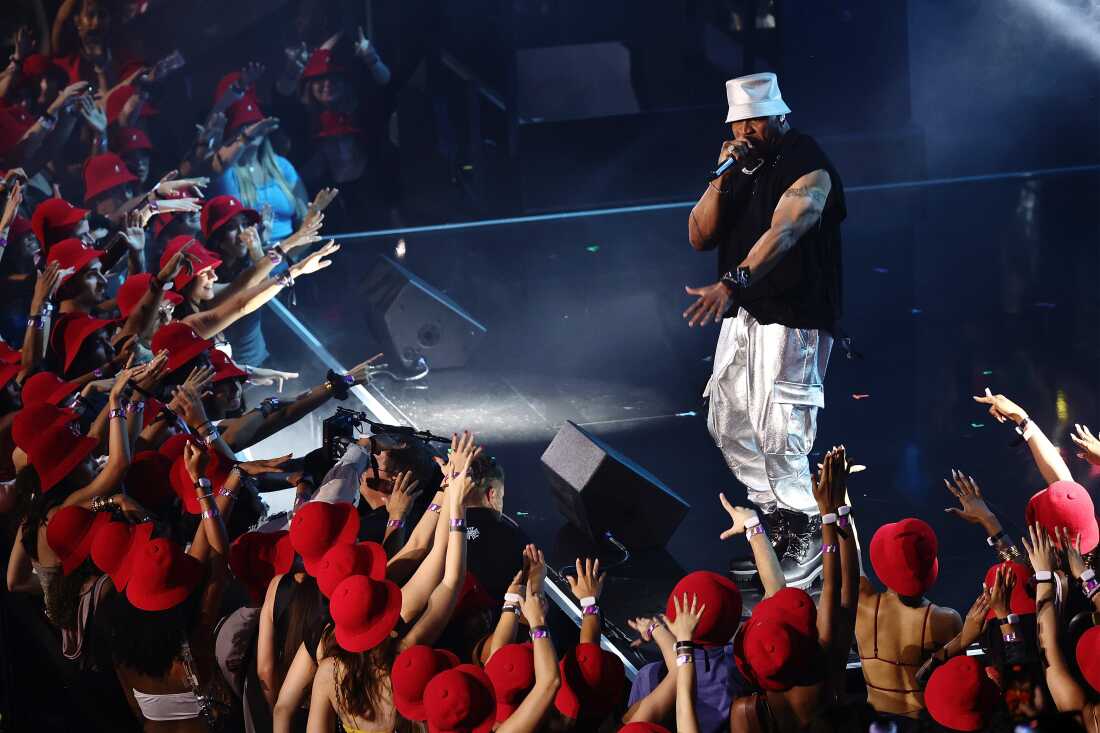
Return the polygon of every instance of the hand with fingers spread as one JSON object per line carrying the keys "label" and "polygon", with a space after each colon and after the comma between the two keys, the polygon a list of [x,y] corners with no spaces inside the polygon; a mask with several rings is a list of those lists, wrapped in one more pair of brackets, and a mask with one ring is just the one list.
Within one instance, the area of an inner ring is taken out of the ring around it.
{"label": "hand with fingers spread", "polygon": [[706,325],[708,322],[719,323],[727,313],[731,303],[732,293],[729,287],[720,281],[711,285],[696,287],[685,286],[685,290],[688,295],[697,296],[697,300],[684,311],[683,316],[688,322],[689,327]]}
{"label": "hand with fingers spread", "polygon": [[206,176],[180,179],[174,178],[179,172],[174,170],[160,180],[154,190],[157,196],[170,198],[182,194],[189,193],[193,190],[198,193],[198,198],[203,198],[204,190],[210,183],[210,179]]}
{"label": "hand with fingers spread", "polygon": [[241,68],[238,82],[242,89],[242,93],[255,84],[264,73],[266,69],[264,64],[257,62],[250,62]]}
{"label": "hand with fingers spread", "polygon": [[1053,543],[1042,526],[1038,524],[1028,526],[1028,538],[1023,538],[1022,542],[1028,554],[1033,571],[1054,571],[1057,551]]}
{"label": "hand with fingers spread", "polygon": [[700,620],[706,608],[706,604],[699,604],[697,595],[692,595],[689,602],[688,594],[684,593],[682,598],[673,595],[673,603],[676,617],[673,621],[663,616],[664,623],[674,635],[678,642],[692,641],[692,635]]}
{"label": "hand with fingers spread", "polygon": [[[125,243],[128,250],[133,253],[139,253],[145,250],[146,239],[145,232],[142,226],[136,221],[128,221],[128,225],[119,231],[119,235]],[[137,212],[133,212],[135,216],[140,216]]]}
{"label": "hand with fingers spread", "polygon": [[1078,458],[1086,461],[1095,466],[1100,466],[1100,437],[1092,433],[1087,425],[1075,424],[1075,432],[1070,434],[1071,440],[1082,450],[1076,454]]}
{"label": "hand with fingers spread", "polygon": [[965,617],[960,635],[961,646],[965,648],[979,639],[985,626],[987,613],[990,609],[990,592],[983,584],[982,589]]}
{"label": "hand with fingers spread", "polygon": [[173,401],[178,405],[177,410],[191,429],[196,432],[209,421],[202,401],[201,394],[185,384],[178,388]]}
{"label": "hand with fingers spread", "polygon": [[469,475],[469,467],[475,458],[481,454],[482,450],[480,446],[475,445],[473,435],[465,430],[458,439],[456,447],[451,455],[452,472],[449,477],[448,490],[452,497],[452,512],[458,517],[457,510],[466,508],[476,485]]}
{"label": "hand with fingers spread", "polygon": [[1055,533],[1061,553],[1065,559],[1065,566],[1074,578],[1080,578],[1081,574],[1088,568],[1081,551],[1081,536],[1079,531],[1075,536],[1071,538],[1069,529],[1065,527],[1057,527]]}
{"label": "hand with fingers spread", "polygon": [[281,121],[275,117],[267,117],[245,127],[242,134],[248,140],[255,140],[270,134],[278,129]]}
{"label": "hand with fingers spread", "polygon": [[156,276],[158,281],[166,284],[173,281],[183,270],[187,262],[193,262],[194,257],[188,254],[188,250],[192,248],[195,243],[193,239],[175,252],[160,270]]}
{"label": "hand with fingers spread", "polygon": [[392,520],[402,520],[406,517],[414,502],[421,492],[418,482],[413,477],[412,470],[398,473],[394,482],[392,492],[384,498],[388,516]]}
{"label": "hand with fingers spread", "polygon": [[989,589],[989,605],[998,619],[1005,619],[1011,612],[1011,596],[1016,580],[1015,574],[1007,564],[1003,564],[997,568],[992,585]]}
{"label": "hand with fingers spread", "polygon": [[319,211],[315,212],[311,211],[305,218],[299,228],[283,241],[280,245],[286,253],[290,253],[297,249],[309,246],[323,239],[318,233],[324,221],[324,215]]}
{"label": "hand with fingers spread", "polygon": [[606,579],[606,573],[600,573],[600,559],[593,560],[589,558],[584,559],[576,558],[576,577],[569,575],[565,576],[575,598],[579,601],[586,598],[599,599]]}
{"label": "hand with fingers spread", "polygon": [[207,387],[213,378],[215,371],[212,367],[205,366],[194,367],[181,386],[186,389],[198,395],[203,395],[206,391]]}
{"label": "hand with fingers spread", "polygon": [[992,522],[996,521],[995,516],[988,507],[982,495],[980,487],[973,478],[952,468],[952,480],[945,479],[946,488],[959,500],[960,508],[951,507],[946,508],[945,512],[961,518],[970,523],[977,524],[987,527]]}
{"label": "hand with fingers spread", "polygon": [[303,275],[315,273],[330,266],[333,262],[327,258],[339,251],[341,245],[330,239],[323,247],[309,255],[299,262],[292,265],[289,269],[290,273],[293,278],[297,278]]}
{"label": "hand with fingers spread", "polygon": [[168,350],[163,350],[143,366],[140,373],[135,373],[134,382],[139,389],[146,393],[155,392],[167,372],[168,358]]}
{"label": "hand with fingers spread", "polygon": [[984,395],[972,397],[976,402],[989,406],[989,414],[1002,423],[1009,419],[1018,425],[1028,418],[1027,412],[1001,393],[994,395],[987,387]]}
{"label": "hand with fingers spread", "polygon": [[78,98],[76,106],[77,110],[88,126],[95,133],[101,135],[106,133],[108,122],[107,117],[103,109],[98,106],[90,95],[86,94]]}
{"label": "hand with fingers spread", "polygon": [[724,494],[719,493],[719,499],[722,506],[729,515],[732,523],[730,528],[724,531],[720,535],[720,539],[725,540],[731,537],[744,533],[746,528],[745,523],[757,515],[755,510],[740,506],[734,506],[725,498]]}

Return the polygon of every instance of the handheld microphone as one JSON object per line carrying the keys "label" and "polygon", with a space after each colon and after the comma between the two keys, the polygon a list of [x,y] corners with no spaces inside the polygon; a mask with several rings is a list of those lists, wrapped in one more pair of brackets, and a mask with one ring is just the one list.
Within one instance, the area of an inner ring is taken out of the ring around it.
{"label": "handheld microphone", "polygon": [[710,174],[708,181],[712,181],[720,177],[737,162],[735,157],[731,156],[725,160],[714,170]]}

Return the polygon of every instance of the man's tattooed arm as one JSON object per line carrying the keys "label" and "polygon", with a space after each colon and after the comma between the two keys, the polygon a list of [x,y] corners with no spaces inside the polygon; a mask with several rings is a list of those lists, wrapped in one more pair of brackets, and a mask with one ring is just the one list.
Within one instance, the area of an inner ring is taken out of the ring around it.
{"label": "man's tattooed arm", "polygon": [[782,195],[785,197],[805,197],[810,198],[819,204],[824,205],[828,194],[818,188],[808,187],[791,187]]}

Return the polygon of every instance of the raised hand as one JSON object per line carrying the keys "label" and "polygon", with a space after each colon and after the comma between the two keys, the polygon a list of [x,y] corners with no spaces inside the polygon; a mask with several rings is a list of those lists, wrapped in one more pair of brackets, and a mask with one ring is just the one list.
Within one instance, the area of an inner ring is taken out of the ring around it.
{"label": "raised hand", "polygon": [[[356,365],[349,370],[348,375],[350,375],[356,385],[366,384],[369,380],[370,376],[370,366],[384,355],[381,352]],[[452,448],[455,447],[452,441]]]}
{"label": "raised hand", "polygon": [[275,117],[268,117],[244,127],[244,136],[249,139],[255,139],[270,134],[279,128],[279,119]]}
{"label": "raised hand", "polygon": [[332,187],[326,187],[318,191],[313,200],[309,205],[308,210],[309,214],[317,213],[320,214],[329,206],[339,193],[339,189]]}
{"label": "raised hand", "polygon": [[964,647],[968,646],[979,639],[984,628],[987,614],[990,609],[990,596],[989,591],[983,584],[982,589],[965,617],[959,639]]}
{"label": "raised hand", "polygon": [[85,81],[78,81],[67,86],[58,94],[50,105],[47,111],[48,114],[56,115],[70,108],[77,103],[77,100],[89,90],[90,85]]}
{"label": "raised hand", "polygon": [[317,272],[330,266],[333,262],[326,258],[331,256],[340,249],[340,245],[334,242],[334,240],[330,240],[323,247],[289,268],[293,277],[297,278],[302,275],[311,274]]}
{"label": "raised hand", "polygon": [[589,597],[599,598],[602,592],[607,572],[601,573],[599,559],[593,560],[589,558],[584,559],[576,558],[576,578],[571,575],[566,575],[572,594],[579,600]]}
{"label": "raised hand", "polygon": [[98,134],[105,134],[108,122],[105,112],[97,105],[92,97],[88,95],[84,95],[78,98],[76,109],[85,121],[89,128]]}
{"label": "raised hand", "polygon": [[846,491],[846,479],[850,465],[847,459],[844,446],[834,447],[827,452],[816,476],[811,475],[812,491],[821,514],[834,513],[837,508],[845,503]]}
{"label": "raised hand", "polygon": [[36,316],[41,313],[47,302],[52,302],[61,283],[61,271],[58,261],[49,263],[44,270],[38,273],[36,280],[31,303],[31,314]]}
{"label": "raised hand", "polygon": [[418,482],[413,477],[412,470],[399,473],[394,481],[392,492],[385,497],[385,501],[387,513],[391,519],[404,519],[414,502],[421,492]]}
{"label": "raised hand", "polygon": [[129,366],[132,362],[133,356],[131,355],[126,367],[119,371],[109,393],[109,401],[112,406],[118,407],[120,402],[126,401],[126,397],[132,390],[131,382],[134,370]]}
{"label": "raised hand", "polygon": [[308,62],[309,52],[306,42],[302,41],[297,45],[284,48],[284,55],[290,68],[293,68],[296,72],[296,76],[301,74]]}
{"label": "raised hand", "polygon": [[154,391],[166,373],[168,361],[168,350],[163,350],[134,372],[133,378],[135,385],[146,394]]}
{"label": "raised hand", "polygon": [[639,638],[631,642],[630,647],[637,648],[653,640],[650,629],[663,623],[661,619],[654,617],[635,617],[637,618],[627,620],[627,625],[639,634]]}
{"label": "raised hand", "polygon": [[970,523],[983,524],[995,518],[983,498],[980,488],[974,479],[952,468],[952,480],[945,479],[946,488],[959,500],[960,508],[951,507],[946,508],[945,512],[961,518]]}
{"label": "raised hand", "polygon": [[144,229],[140,222],[140,216],[134,211],[128,218],[127,225],[119,231],[119,235],[126,245],[129,250],[134,253],[139,253],[143,251],[146,243],[146,237]]}
{"label": "raised hand", "polygon": [[1077,457],[1088,462],[1093,465],[1100,466],[1100,439],[1090,431],[1087,425],[1075,424],[1075,432],[1070,435],[1072,440],[1082,451],[1077,453]]}
{"label": "raised hand", "polygon": [[196,482],[201,478],[206,476],[206,471],[210,460],[210,456],[204,447],[189,440],[184,445],[184,456],[186,469],[192,481]]}
{"label": "raised hand", "polygon": [[448,491],[453,491],[454,501],[458,502],[460,506],[464,506],[474,490],[475,486],[469,475],[468,469],[473,460],[482,453],[482,448],[474,443],[473,435],[465,430],[457,443],[457,447],[451,455],[452,470],[448,487]]}
{"label": "raised hand", "polygon": [[154,192],[159,196],[170,198],[182,194],[190,193],[192,188],[198,195],[196,199],[203,197],[205,188],[210,185],[210,179],[206,176],[179,179],[175,178],[179,171],[173,170],[159,181]]}
{"label": "raised hand", "polygon": [[320,211],[310,211],[297,230],[284,240],[281,245],[286,253],[318,242],[322,239],[318,232],[323,224],[324,216]]}
{"label": "raised hand", "polygon": [[724,494],[719,493],[719,499],[722,506],[729,515],[731,519],[731,527],[720,534],[720,539],[725,540],[736,535],[745,533],[745,522],[757,515],[754,510],[739,506],[734,506],[725,498]]}
{"label": "raised hand", "polygon": [[528,544],[524,551],[528,567],[527,582],[527,591],[528,595],[535,593],[541,594],[543,590],[543,586],[547,569],[547,565],[543,552],[533,544]]}
{"label": "raised hand", "polygon": [[162,283],[172,282],[182,271],[186,262],[194,260],[187,252],[194,244],[194,240],[186,244],[177,251],[165,264],[160,270],[157,275],[157,280]]}
{"label": "raised hand", "polygon": [[359,26],[357,30],[357,38],[354,42],[354,54],[362,58],[366,58],[370,56],[372,51],[370,42],[365,36],[362,26]]}
{"label": "raised hand", "polygon": [[1079,531],[1076,536],[1071,538],[1068,528],[1060,527],[1055,529],[1055,534],[1062,553],[1066,561],[1065,565],[1073,577],[1078,578],[1088,568],[1081,552],[1081,537]]}
{"label": "raised hand", "polygon": [[199,393],[185,385],[177,388],[174,399],[180,413],[189,427],[194,431],[206,423],[208,419]]}
{"label": "raised hand", "polygon": [[1021,540],[1028,554],[1031,566],[1036,571],[1053,571],[1055,564],[1056,550],[1050,538],[1040,524],[1033,524],[1028,527],[1028,538],[1022,538]]}
{"label": "raised hand", "polygon": [[1005,563],[997,568],[992,585],[989,589],[989,605],[997,617],[1002,619],[1007,617],[1011,611],[1011,596],[1016,580],[1015,574]]}
{"label": "raised hand", "polygon": [[336,45],[342,36],[344,31],[337,31],[323,42],[320,47],[321,50],[332,50]]}
{"label": "raised hand", "polygon": [[1003,423],[1006,419],[1018,424],[1028,417],[1027,412],[1002,394],[993,395],[987,387],[984,395],[972,397],[976,402],[989,406],[989,413],[999,422]]}
{"label": "raised hand", "polygon": [[678,641],[692,641],[692,635],[700,620],[706,608],[706,604],[699,605],[697,595],[691,595],[690,602],[686,592],[682,598],[673,595],[673,602],[676,618],[670,621],[666,616],[662,617],[665,623]]}
{"label": "raised hand", "polygon": [[729,307],[731,298],[731,293],[729,288],[720,281],[711,285],[698,287],[684,286],[687,294],[697,296],[697,300],[683,312],[683,317],[688,320],[689,327],[706,325],[709,320],[719,324]]}
{"label": "raised hand", "polygon": [[11,186],[7,198],[5,202],[3,211],[0,215],[0,232],[7,233],[10,229],[12,223],[18,214],[18,210],[23,198],[23,183],[17,180]]}
{"label": "raised hand", "polygon": [[528,584],[525,597],[521,607],[524,617],[531,628],[545,625],[548,606],[545,596],[541,589],[541,582],[537,589],[533,589],[533,584]]}
{"label": "raised hand", "polygon": [[266,69],[264,64],[257,62],[250,62],[240,69],[239,82],[245,92],[250,87],[255,84],[264,73]]}

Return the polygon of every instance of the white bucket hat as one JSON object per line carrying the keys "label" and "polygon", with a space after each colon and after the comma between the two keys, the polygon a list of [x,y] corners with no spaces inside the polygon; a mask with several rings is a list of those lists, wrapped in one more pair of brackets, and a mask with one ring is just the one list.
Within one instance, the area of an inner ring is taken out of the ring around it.
{"label": "white bucket hat", "polygon": [[726,123],[753,118],[787,114],[791,111],[782,98],[778,85],[776,74],[771,72],[764,72],[735,78],[726,82],[726,94],[729,106]]}

